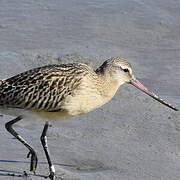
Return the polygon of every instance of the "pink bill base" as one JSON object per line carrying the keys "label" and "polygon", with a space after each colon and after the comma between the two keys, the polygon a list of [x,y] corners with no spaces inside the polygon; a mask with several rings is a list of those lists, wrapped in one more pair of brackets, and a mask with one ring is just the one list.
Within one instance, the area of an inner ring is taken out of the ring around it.
{"label": "pink bill base", "polygon": [[180,111],[178,109],[174,107],[170,104],[166,102],[162,99],[160,98],[155,94],[149,90],[141,83],[137,80],[131,80],[131,82],[130,83],[134,86],[150,96],[161,103],[176,111]]}

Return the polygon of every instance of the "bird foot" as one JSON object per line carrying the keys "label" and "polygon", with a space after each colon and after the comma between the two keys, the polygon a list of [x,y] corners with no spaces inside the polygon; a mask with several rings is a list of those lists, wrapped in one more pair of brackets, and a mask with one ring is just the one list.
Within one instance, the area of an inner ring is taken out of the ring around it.
{"label": "bird foot", "polygon": [[50,172],[49,177],[51,180],[56,180],[56,177],[54,172]]}
{"label": "bird foot", "polygon": [[34,151],[30,151],[27,155],[27,159],[28,158],[31,156],[30,168],[30,172],[31,171],[35,174],[36,169],[37,167],[38,159],[36,153]]}

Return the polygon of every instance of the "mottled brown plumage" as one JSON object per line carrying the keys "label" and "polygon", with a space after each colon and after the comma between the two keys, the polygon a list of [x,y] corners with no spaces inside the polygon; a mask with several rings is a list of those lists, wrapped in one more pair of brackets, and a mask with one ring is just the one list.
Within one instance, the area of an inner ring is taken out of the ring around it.
{"label": "mottled brown plumage", "polygon": [[[65,111],[67,117],[81,114],[86,113],[102,105],[112,98],[118,88],[120,84],[125,83],[115,78],[114,79],[112,73],[114,68],[114,71],[119,71],[118,67],[118,63],[127,67],[131,68],[127,61],[119,58],[112,58],[106,62],[95,71],[90,67],[85,64],[77,63],[70,64],[52,65],[36,68],[17,75],[8,79],[2,81],[0,87],[0,105],[3,113],[12,114],[13,109],[16,113],[20,109],[31,110],[37,113],[41,116],[45,113],[46,118],[50,119],[48,115],[53,113],[46,113],[48,112],[54,112],[53,115],[60,119],[61,114],[64,116]],[[11,109],[11,113],[9,113],[8,109]],[[109,86],[112,86],[110,91]]]}
{"label": "mottled brown plumage", "polygon": [[[29,118],[33,119],[36,117],[48,120],[62,119],[71,117],[86,113],[101,106],[107,102],[113,97],[120,86],[125,83],[130,83],[155,99],[167,106],[177,111],[178,109],[167,103],[143,86],[133,75],[131,65],[124,59],[118,57],[112,58],[104,62],[95,72],[91,67],[80,63],[74,64],[51,65],[33,69],[17,75],[8,79],[0,81],[0,112],[18,117],[5,124],[6,129],[17,139],[28,148],[30,152],[28,156],[31,155],[31,159],[30,170],[35,172],[37,164],[37,156],[34,150],[12,127],[13,124],[19,121],[23,118]],[[53,180],[55,179],[55,170],[50,158],[47,146],[46,131],[47,133],[48,123],[46,123],[41,137],[41,141],[48,161],[50,173],[49,177]]]}
{"label": "mottled brown plumage", "polygon": [[[133,74],[131,65],[124,59],[117,57],[113,57],[104,62],[95,72],[92,68],[85,64],[79,63],[55,65],[50,65],[33,69],[17,75],[8,79],[1,81],[0,86],[0,111],[2,110],[3,114],[7,109],[7,114],[9,113],[8,110],[11,109],[11,114],[12,116],[12,111],[17,112],[15,115],[22,115],[17,113],[20,109],[29,110],[38,113],[42,116],[43,113],[47,112],[54,112],[53,115],[60,119],[60,114],[67,113],[66,115],[67,117],[81,114],[86,113],[94,109],[99,107],[109,101],[113,97],[117,90],[119,86],[126,82],[130,83],[129,82],[133,79],[135,79]],[[47,113],[44,116],[48,115]]]}
{"label": "mottled brown plumage", "polygon": [[87,66],[83,64],[69,64],[65,65],[52,65],[36,68],[17,75],[8,79],[2,81],[0,88],[0,105],[13,108],[20,108],[37,110],[54,111],[60,110],[65,98],[68,96],[73,96],[73,91],[79,86],[81,82],[83,77],[92,72],[92,70]]}

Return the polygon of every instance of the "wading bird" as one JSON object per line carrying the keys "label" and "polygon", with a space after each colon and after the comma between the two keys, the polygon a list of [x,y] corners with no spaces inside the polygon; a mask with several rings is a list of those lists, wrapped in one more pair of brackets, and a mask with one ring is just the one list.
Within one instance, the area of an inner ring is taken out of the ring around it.
{"label": "wading bird", "polygon": [[150,91],[137,80],[133,74],[131,65],[124,59],[116,57],[106,60],[95,72],[92,68],[85,64],[79,63],[66,64],[54,65],[50,65],[33,69],[4,80],[0,80],[0,113],[11,115],[17,118],[10,121],[5,124],[6,129],[18,140],[28,148],[29,152],[27,157],[31,157],[30,170],[35,173],[38,161],[36,153],[32,147],[13,129],[12,125],[23,119],[36,117],[43,118],[46,122],[41,136],[41,140],[49,166],[50,176],[49,174],[50,179],[55,179],[55,169],[51,161],[47,145],[46,133],[49,125],[48,121],[73,117],[89,112],[101,106],[109,101],[113,97],[120,86],[125,83],[131,84],[142,91],[161,103],[176,111],[179,110],[166,102]]}

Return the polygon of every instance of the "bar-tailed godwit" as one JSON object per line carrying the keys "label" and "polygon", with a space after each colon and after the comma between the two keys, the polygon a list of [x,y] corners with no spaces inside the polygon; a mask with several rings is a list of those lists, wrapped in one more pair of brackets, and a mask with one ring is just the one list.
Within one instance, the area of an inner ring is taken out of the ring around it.
{"label": "bar-tailed godwit", "polygon": [[[22,119],[31,118],[36,116],[39,117],[44,118],[47,122],[56,119],[62,119],[77,116],[91,111],[101,106],[109,101],[113,97],[120,86],[125,83],[131,84],[163,104],[176,111],[179,110],[166,102],[150,91],[137,80],[133,74],[131,65],[124,59],[118,57],[114,57],[107,60],[95,71],[86,64],[78,63],[55,65],[50,65],[33,69],[17,75],[5,80],[0,80],[0,113],[11,115],[17,118],[6,123],[5,127],[12,135],[28,148],[29,152],[28,157],[31,156],[30,171],[35,172],[38,160],[35,151],[11,126]],[[49,124],[46,123],[41,137],[41,141],[48,161],[50,174],[49,177],[53,180],[55,177],[55,170],[50,158],[47,146],[47,141],[46,134]]]}

